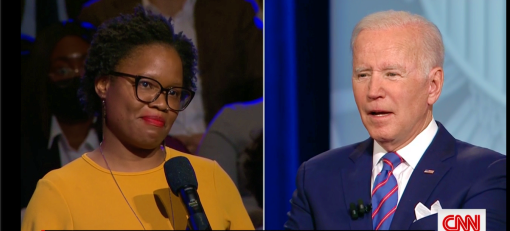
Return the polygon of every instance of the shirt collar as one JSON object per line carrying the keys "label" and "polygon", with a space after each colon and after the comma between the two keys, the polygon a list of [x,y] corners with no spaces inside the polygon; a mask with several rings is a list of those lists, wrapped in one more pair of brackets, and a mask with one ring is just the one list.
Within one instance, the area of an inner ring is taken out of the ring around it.
{"label": "shirt collar", "polygon": [[62,134],[63,133],[61,129],[55,116],[53,115],[51,119],[50,131],[50,135],[48,143],[48,147],[46,148],[50,149],[52,145],[54,140],[57,136]]}
{"label": "shirt collar", "polygon": [[[50,137],[48,143],[48,147],[46,148],[50,149],[54,141],[57,136],[61,135],[63,140],[64,139],[66,143],[68,141],[67,140],[63,134],[62,130],[55,116],[53,115],[52,114],[50,129]],[[89,145],[91,147],[97,147],[99,142],[97,134],[95,131],[95,129],[91,128],[86,138],[81,146],[85,145]],[[93,122],[94,123],[96,122],[97,118],[98,117],[94,117]]]}
{"label": "shirt collar", "polygon": [[[412,141],[407,145],[401,149],[396,151],[404,160],[411,167],[414,169],[435,136],[438,130],[437,124],[433,117],[428,126]],[[373,157],[373,166],[376,166],[380,160],[387,152],[378,142],[374,140]]]}

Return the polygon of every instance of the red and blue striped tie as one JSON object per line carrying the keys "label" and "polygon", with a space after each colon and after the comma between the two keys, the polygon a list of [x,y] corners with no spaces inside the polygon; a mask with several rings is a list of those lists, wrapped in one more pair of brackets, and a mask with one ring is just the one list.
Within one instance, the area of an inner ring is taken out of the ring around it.
{"label": "red and blue striped tie", "polygon": [[396,153],[391,152],[384,155],[382,159],[383,163],[382,171],[378,174],[374,182],[374,187],[372,191],[372,205],[373,209],[372,212],[373,226],[374,230],[389,230],[390,225],[396,209],[398,200],[398,186],[397,181],[393,174],[393,170],[402,162],[402,158]]}

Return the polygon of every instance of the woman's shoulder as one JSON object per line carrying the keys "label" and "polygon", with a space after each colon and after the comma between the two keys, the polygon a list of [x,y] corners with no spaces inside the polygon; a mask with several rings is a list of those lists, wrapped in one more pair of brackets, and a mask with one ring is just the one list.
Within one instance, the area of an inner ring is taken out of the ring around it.
{"label": "woman's shoulder", "polygon": [[84,158],[85,153],[81,157],[76,159],[57,169],[52,170],[45,175],[42,179],[50,181],[54,183],[60,182],[64,183],[69,180],[75,181],[76,177],[80,175],[86,174],[91,171],[90,165]]}

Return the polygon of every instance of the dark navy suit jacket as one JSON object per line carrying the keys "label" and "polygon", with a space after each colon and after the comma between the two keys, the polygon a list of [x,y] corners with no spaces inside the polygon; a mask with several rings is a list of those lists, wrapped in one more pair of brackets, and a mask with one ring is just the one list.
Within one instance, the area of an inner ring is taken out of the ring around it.
{"label": "dark navy suit jacket", "polygon": [[[491,150],[479,147],[457,140],[446,130],[442,124],[436,121],[438,125],[438,131],[433,140],[418,163],[411,176],[396,210],[390,229],[410,230],[437,230],[437,214],[423,218],[415,222],[415,206],[420,202],[430,209],[431,205],[439,199],[442,209],[486,209],[486,216],[487,230],[506,230],[506,156]],[[288,213],[288,221],[283,226],[287,229],[372,230],[371,213],[355,220],[351,218],[349,211],[349,205],[362,199],[366,205],[371,202],[371,184],[373,145],[374,140],[370,138],[362,142],[336,149],[331,150],[316,156],[305,162],[299,168],[296,181],[297,188],[290,201],[292,210]],[[427,169],[434,170],[433,174],[423,173]]]}

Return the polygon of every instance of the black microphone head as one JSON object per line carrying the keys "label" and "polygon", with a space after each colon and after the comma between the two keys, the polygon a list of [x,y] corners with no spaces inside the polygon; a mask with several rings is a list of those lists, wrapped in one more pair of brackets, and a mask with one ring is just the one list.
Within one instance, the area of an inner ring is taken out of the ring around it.
{"label": "black microphone head", "polygon": [[182,156],[178,156],[172,158],[165,162],[164,168],[166,179],[169,185],[172,192],[177,196],[179,191],[182,187],[193,187],[198,190],[198,184],[194,170],[190,162],[186,157]]}
{"label": "black microphone head", "polygon": [[358,217],[358,213],[356,207],[354,203],[350,203],[350,214],[352,218],[352,219],[356,220]]}
{"label": "black microphone head", "polygon": [[366,209],[366,207],[365,207],[363,202],[362,199],[360,199],[358,200],[358,204],[359,208],[358,209],[360,214],[362,214],[368,212]]}

